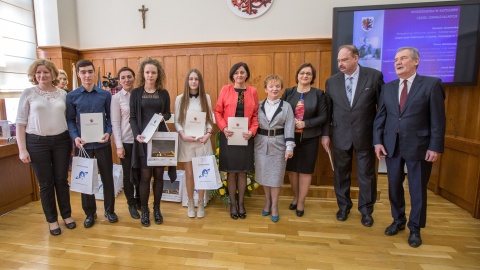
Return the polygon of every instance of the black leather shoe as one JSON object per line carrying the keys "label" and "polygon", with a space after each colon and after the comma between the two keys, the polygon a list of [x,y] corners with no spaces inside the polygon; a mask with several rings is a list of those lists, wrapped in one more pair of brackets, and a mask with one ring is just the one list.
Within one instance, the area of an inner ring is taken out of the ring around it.
{"label": "black leather shoe", "polygon": [[348,219],[348,215],[350,212],[350,210],[341,210],[340,208],[336,214],[336,216],[337,220],[342,221],[346,221]]}
{"label": "black leather shoe", "polygon": [[304,214],[304,210],[298,210],[297,208],[296,213],[296,214],[298,217],[302,217]]}
{"label": "black leather shoe", "polygon": [[72,229],[76,228],[76,224],[75,221],[73,221],[69,223],[67,223],[64,221],[66,226],[68,229]]}
{"label": "black leather shoe", "polygon": [[386,235],[391,236],[398,234],[399,231],[401,231],[405,230],[405,223],[399,223],[393,222],[391,225],[386,228],[385,233]]}
{"label": "black leather shoe", "polygon": [[364,215],[362,214],[361,222],[362,224],[363,225],[367,227],[371,227],[372,226],[374,222],[373,217],[369,214]]}
{"label": "black leather shoe", "polygon": [[107,218],[108,222],[113,223],[119,222],[118,221],[118,216],[113,212],[114,213],[109,213],[105,212],[104,215]]}
{"label": "black leather shoe", "polygon": [[159,206],[154,206],[154,219],[156,224],[162,224],[163,222],[163,217],[160,211],[160,210]]}
{"label": "black leather shoe", "polygon": [[142,206],[141,209],[142,212],[141,217],[141,222],[142,226],[146,227],[150,226],[150,221],[149,216],[150,218],[150,212],[148,206]]}
{"label": "black leather shoe", "polygon": [[49,227],[50,234],[54,236],[57,236],[61,234],[61,230],[59,224],[58,226],[58,221],[57,223],[58,227],[57,228],[52,230],[51,228],[50,230],[50,224],[48,225]]}
{"label": "black leather shoe", "polygon": [[292,210],[296,210],[297,206],[298,205],[292,203],[289,205],[289,209]]}
{"label": "black leather shoe", "polygon": [[408,241],[408,242],[410,246],[415,248],[419,247],[422,243],[421,234],[420,236],[420,231],[412,232],[411,230],[410,235]]}
{"label": "black leather shoe", "polygon": [[85,228],[89,228],[93,226],[95,224],[95,220],[97,217],[96,213],[93,215],[87,215],[87,216],[84,222],[84,226]]}
{"label": "black leather shoe", "polygon": [[129,205],[128,208],[130,214],[133,219],[139,219],[140,217],[139,213],[138,213],[136,205]]}

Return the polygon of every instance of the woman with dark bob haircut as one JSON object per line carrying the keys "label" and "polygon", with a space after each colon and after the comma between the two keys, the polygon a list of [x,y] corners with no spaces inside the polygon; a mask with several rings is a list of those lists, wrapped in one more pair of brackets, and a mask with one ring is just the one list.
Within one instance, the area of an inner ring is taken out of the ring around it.
{"label": "woman with dark bob haircut", "polygon": [[327,117],[326,101],[324,91],[311,86],[316,78],[316,71],[312,64],[308,63],[303,63],[297,70],[295,79],[298,86],[286,89],[286,90],[281,98],[291,104],[295,117],[295,145],[293,157],[287,161],[286,169],[288,173],[294,196],[293,200],[289,207],[290,210],[296,210],[296,215],[300,217],[304,215],[305,199],[308,192],[314,170],[318,152],[319,138],[322,134],[321,125],[326,121]]}
{"label": "woman with dark bob haircut", "polygon": [[[254,171],[254,155],[253,157],[254,145],[253,136],[256,134],[258,126],[258,101],[257,88],[245,85],[250,76],[250,72],[246,63],[240,62],[232,66],[229,75],[232,84],[226,85],[222,87],[214,112],[217,125],[222,132],[220,134],[220,148],[219,159],[220,171],[227,171],[227,183],[230,201],[230,215],[232,219],[246,218],[246,211],[244,205],[244,199],[247,182],[247,172]],[[228,129],[228,117],[244,117],[248,118],[248,131],[242,134],[243,138],[249,142],[247,146],[228,145],[228,139],[235,133]],[[237,187],[238,189],[238,203],[236,199]]]}

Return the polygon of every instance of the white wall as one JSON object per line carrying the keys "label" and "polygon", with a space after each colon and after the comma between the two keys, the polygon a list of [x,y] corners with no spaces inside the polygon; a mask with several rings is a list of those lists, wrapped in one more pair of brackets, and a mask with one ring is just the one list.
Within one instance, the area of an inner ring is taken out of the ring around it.
{"label": "white wall", "polygon": [[[60,36],[61,45],[78,49],[85,49],[128,46],[225,41],[237,41],[291,39],[332,37],[332,7],[337,7],[357,5],[370,5],[419,2],[414,0],[366,0],[362,1],[346,0],[274,0],[273,5],[267,13],[255,19],[243,19],[232,13],[227,5],[232,0],[178,0],[172,1],[146,0],[142,1],[122,0],[61,0],[57,8],[63,13],[58,17],[61,25]],[[142,28],[141,14],[138,10],[143,3],[149,10],[146,14],[146,29]],[[42,44],[39,37],[39,46],[53,46],[55,41],[46,39]],[[38,2],[58,2],[55,0],[34,0]]]}

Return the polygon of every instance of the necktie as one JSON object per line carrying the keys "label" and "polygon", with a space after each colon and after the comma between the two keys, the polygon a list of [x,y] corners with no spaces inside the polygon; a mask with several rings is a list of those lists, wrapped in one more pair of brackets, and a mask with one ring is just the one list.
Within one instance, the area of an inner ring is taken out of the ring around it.
{"label": "necktie", "polygon": [[408,91],[407,80],[404,80],[403,83],[404,85],[400,96],[400,100],[399,104],[400,112],[403,110],[405,103],[407,99]]}
{"label": "necktie", "polygon": [[353,77],[348,77],[346,83],[346,92],[348,101],[351,107],[352,101],[352,81]]}

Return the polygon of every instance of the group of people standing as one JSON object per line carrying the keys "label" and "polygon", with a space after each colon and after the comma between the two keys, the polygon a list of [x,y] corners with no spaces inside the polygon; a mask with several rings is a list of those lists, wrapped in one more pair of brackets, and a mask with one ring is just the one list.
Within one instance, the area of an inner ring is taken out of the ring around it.
{"label": "group of people standing", "polygon": [[[204,217],[204,190],[199,190],[198,208],[195,212],[192,158],[212,154],[211,137],[214,124],[220,129],[219,170],[227,173],[227,184],[230,201],[230,215],[232,219],[243,219],[247,217],[244,201],[248,172],[255,171],[257,182],[265,188],[265,203],[261,214],[276,222],[280,219],[278,201],[286,170],[293,193],[293,199],[289,207],[299,218],[305,214],[305,201],[315,167],[320,142],[327,153],[333,148],[334,164],[334,185],[338,208],[336,219],[346,221],[353,205],[350,195],[352,160],[355,152],[359,188],[358,209],[362,215],[361,223],[369,228],[375,222],[372,215],[376,198],[375,156],[381,158],[386,156],[389,186],[389,194],[394,222],[386,229],[385,234],[394,235],[405,228],[406,221],[403,183],[405,179],[403,168],[406,163],[412,204],[408,226],[410,230],[409,244],[413,247],[421,246],[420,228],[425,227],[426,213],[426,187],[433,162],[442,151],[445,128],[444,92],[439,79],[417,75],[416,71],[420,57],[416,48],[400,48],[395,58],[395,70],[399,78],[385,85],[380,71],[360,66],[358,48],[346,44],[338,49],[338,66],[340,71],[327,80],[325,91],[312,87],[318,74],[311,63],[302,64],[296,71],[295,80],[297,85],[282,92],[285,83],[280,75],[269,75],[263,80],[267,99],[258,101],[257,89],[247,84],[251,74],[248,65],[242,62],[234,64],[229,73],[231,83],[222,87],[216,105],[212,106],[210,97],[206,92],[202,75],[198,69],[190,69],[186,75],[183,93],[176,98],[174,120],[179,139],[178,162],[184,163],[188,201],[187,217]],[[36,60],[29,69],[30,80],[35,86],[24,91],[20,99],[17,121],[17,138],[21,161],[32,165],[39,182],[42,205],[52,236],[61,234],[56,206],[57,202],[67,228],[72,229],[77,226],[71,216],[68,180],[68,162],[73,139],[76,151],[83,147],[91,158],[95,157],[104,187],[104,214],[109,222],[117,222],[112,170],[112,151],[109,138],[113,131],[118,156],[121,160],[124,174],[124,189],[131,218],[140,219],[142,226],[150,226],[150,210],[148,205],[151,180],[153,176],[153,214],[156,225],[163,223],[160,205],[163,188],[164,166],[147,166],[147,145],[141,133],[155,114],[161,114],[166,121],[171,118],[169,92],[164,88],[166,76],[160,61],[149,57],[140,62],[137,80],[132,69],[123,66],[117,73],[122,90],[113,96],[94,85],[95,70],[92,61],[79,60],[75,66],[82,85],[68,94],[57,87],[60,75],[54,64],[47,60]],[[80,115],[84,113],[102,113],[104,122],[104,135],[97,143],[86,143],[81,138]],[[184,131],[187,111],[201,111],[206,113],[204,135],[199,137],[188,136]],[[235,134],[228,126],[228,117],[247,117],[249,129],[241,135],[247,142],[245,146],[229,145],[228,140]],[[82,207],[86,215],[84,225],[87,229],[96,223],[96,204],[94,195],[81,194]],[[163,121],[157,130],[166,132],[168,128]],[[175,174],[175,168],[171,167],[169,173]],[[135,79],[139,87],[134,89]]]}

